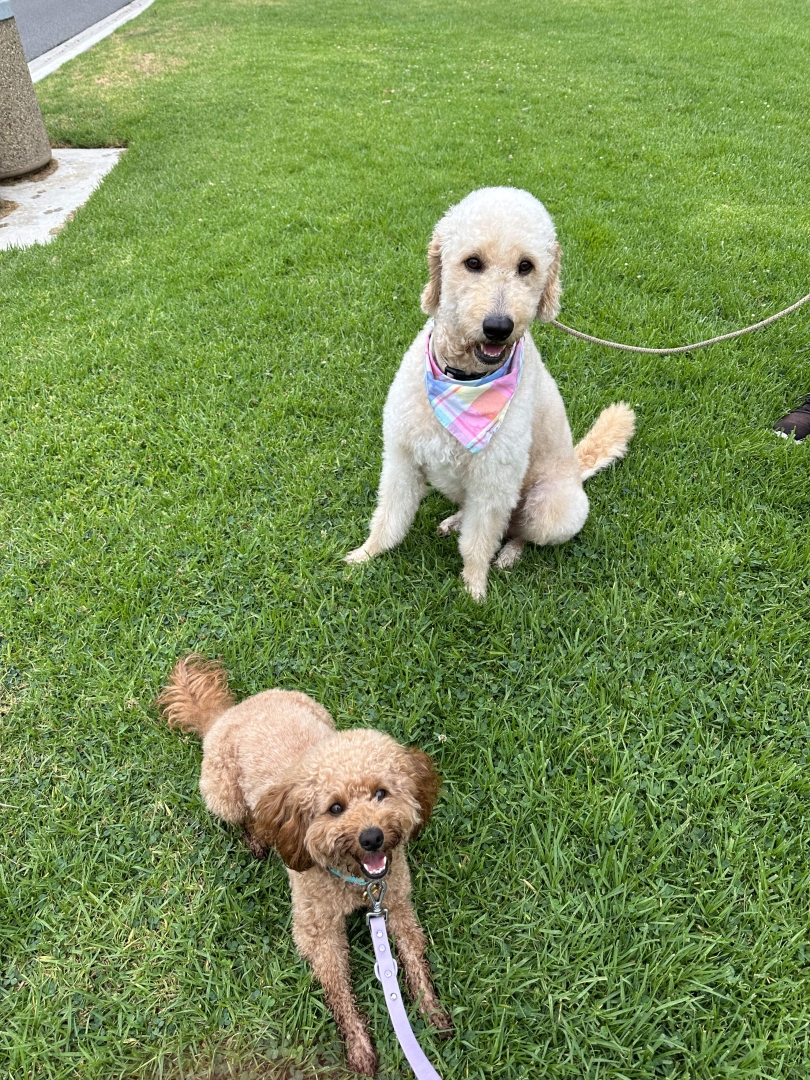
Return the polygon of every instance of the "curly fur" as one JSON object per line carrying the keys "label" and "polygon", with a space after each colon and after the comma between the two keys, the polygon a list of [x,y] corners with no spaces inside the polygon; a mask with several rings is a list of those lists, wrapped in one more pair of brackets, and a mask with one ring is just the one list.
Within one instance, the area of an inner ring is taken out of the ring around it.
{"label": "curly fur", "polygon": [[[550,321],[558,315],[561,293],[561,252],[552,220],[543,206],[531,194],[508,187],[477,190],[450,209],[436,226],[428,248],[429,280],[422,293],[422,308],[431,318],[407,351],[391,387],[383,414],[383,464],[377,503],[366,542],[346,556],[347,562],[362,562],[396,546],[403,539],[430,484],[462,508],[439,527],[441,535],[458,532],[465,587],[477,601],[485,598],[489,567],[503,539],[507,539],[495,565],[504,568],[514,564],[527,541],[545,545],[563,543],[583,528],[589,508],[582,481],[624,455],[634,428],[634,413],[624,402],[611,405],[575,449],[558,387],[544,366],[528,330],[533,320]],[[442,427],[432,410],[425,391],[423,369],[426,338],[431,331],[434,357],[444,371],[448,365],[477,376],[489,370],[476,351],[485,340],[482,324],[488,315],[509,316],[515,327],[504,345],[525,338],[523,375],[499,429],[484,450],[473,455]],[[467,265],[472,256],[481,264],[475,273]],[[525,259],[532,267],[527,274],[518,269]]]}
{"label": "curly fur", "polygon": [[190,654],[178,660],[171,674],[169,682],[159,695],[156,702],[170,725],[203,737],[217,718],[235,703],[235,698],[228,686],[228,674],[219,662],[207,660],[198,654]]}
{"label": "curly fur", "polygon": [[[408,987],[431,1024],[449,1032],[452,1022],[438,1004],[425,954],[425,940],[410,903],[410,876],[405,854],[406,844],[428,823],[438,796],[439,778],[428,754],[402,746],[386,734],[368,728],[336,732],[332,718],[323,707],[302,693],[270,689],[236,704],[227,686],[227,674],[221,665],[194,655],[179,660],[158,700],[170,724],[199,733],[204,738],[200,788],[209,809],[224,820],[243,825],[253,853],[262,858],[273,847],[286,864],[291,885],[294,941],[320,981],[345,1039],[349,1064],[359,1072],[373,1076],[378,1060],[363,1016],[359,1013],[351,988],[345,920],[350,911],[366,906],[363,890],[334,876],[328,867],[362,878],[361,860],[369,856],[358,840],[364,829],[380,828],[388,864],[386,905]],[[329,810],[338,803],[343,810],[337,815]]]}

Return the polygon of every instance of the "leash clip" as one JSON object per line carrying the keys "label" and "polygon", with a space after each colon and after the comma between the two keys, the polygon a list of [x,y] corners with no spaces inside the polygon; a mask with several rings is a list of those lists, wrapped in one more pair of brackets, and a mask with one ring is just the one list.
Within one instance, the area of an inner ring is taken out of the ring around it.
{"label": "leash clip", "polygon": [[365,914],[367,926],[370,925],[370,919],[376,917],[382,917],[386,922],[388,915],[388,908],[382,908],[382,904],[387,890],[387,883],[383,880],[379,881],[369,881],[365,888],[366,896],[373,909]]}

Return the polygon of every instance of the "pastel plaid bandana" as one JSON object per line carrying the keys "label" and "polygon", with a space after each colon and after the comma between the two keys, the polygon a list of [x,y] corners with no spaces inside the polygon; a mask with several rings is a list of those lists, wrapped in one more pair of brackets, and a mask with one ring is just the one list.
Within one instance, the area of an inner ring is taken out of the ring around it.
{"label": "pastel plaid bandana", "polygon": [[430,403],[439,422],[471,452],[476,453],[485,448],[503,420],[521,377],[524,346],[522,337],[513,347],[508,358],[499,369],[476,380],[457,381],[442,373],[433,357],[431,343],[432,335],[428,335],[425,353],[425,384]]}

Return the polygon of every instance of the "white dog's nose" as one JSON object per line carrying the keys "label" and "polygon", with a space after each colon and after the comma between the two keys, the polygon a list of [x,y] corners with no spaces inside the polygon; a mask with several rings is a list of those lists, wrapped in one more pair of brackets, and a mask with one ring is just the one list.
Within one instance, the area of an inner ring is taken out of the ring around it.
{"label": "white dog's nose", "polygon": [[500,342],[509,337],[514,328],[514,322],[509,316],[503,315],[489,315],[484,318],[482,325],[484,333],[488,339]]}

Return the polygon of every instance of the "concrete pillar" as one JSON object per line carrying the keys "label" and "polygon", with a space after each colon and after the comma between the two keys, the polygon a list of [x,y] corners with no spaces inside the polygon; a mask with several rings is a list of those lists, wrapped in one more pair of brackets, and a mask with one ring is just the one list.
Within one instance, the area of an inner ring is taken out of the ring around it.
{"label": "concrete pillar", "polygon": [[9,0],[0,0],[0,180],[20,176],[43,167],[51,160],[51,148],[34,90],[13,12]]}

